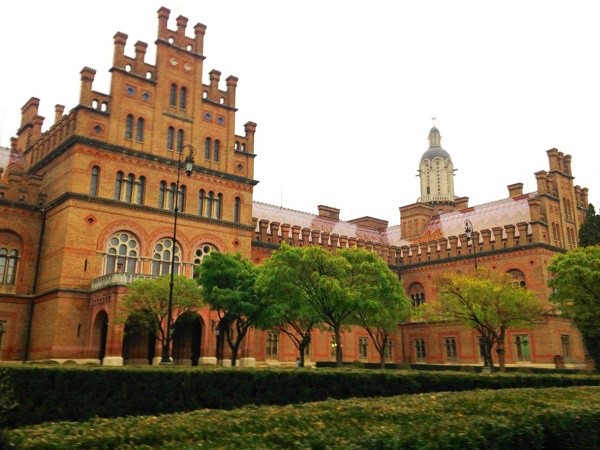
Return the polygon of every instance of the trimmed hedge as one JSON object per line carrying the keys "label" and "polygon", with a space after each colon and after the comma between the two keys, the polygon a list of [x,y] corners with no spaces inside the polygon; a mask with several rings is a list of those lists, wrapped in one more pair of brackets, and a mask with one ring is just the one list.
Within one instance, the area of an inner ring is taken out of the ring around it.
{"label": "trimmed hedge", "polygon": [[499,389],[515,387],[560,387],[584,385],[600,386],[600,375],[554,375],[504,374],[482,375],[478,373],[405,371],[354,369],[350,370],[310,369],[181,368],[149,367],[134,368],[82,367],[44,367],[24,365],[6,367],[18,407],[10,413],[7,425],[11,427],[59,420],[84,420],[94,417],[115,417],[131,415],[171,413],[205,408],[228,409],[251,404],[259,405],[300,403],[334,398],[369,397],[444,391],[460,391],[476,389]]}
{"label": "trimmed hedge", "polygon": [[452,449],[547,449],[551,448],[600,449],[600,387],[578,387],[571,388],[485,390],[457,393],[434,393],[371,399],[329,400],[324,402],[282,406],[248,406],[230,411],[205,410],[161,416],[150,416],[109,419],[96,419],[81,423],[71,422],[53,423],[11,430],[7,434],[6,447],[24,449],[40,448],[81,449],[150,448],[173,449],[189,448],[222,449],[254,448],[259,449]]}

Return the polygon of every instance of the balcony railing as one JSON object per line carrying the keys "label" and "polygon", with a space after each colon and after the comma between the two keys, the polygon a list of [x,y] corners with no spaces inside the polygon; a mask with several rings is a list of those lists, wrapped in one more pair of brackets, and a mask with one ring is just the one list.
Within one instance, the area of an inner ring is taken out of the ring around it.
{"label": "balcony railing", "polygon": [[91,285],[91,290],[95,290],[110,286],[126,286],[130,284],[134,281],[138,279],[143,279],[154,278],[154,276],[146,274],[135,274],[119,272],[114,273],[110,273],[96,278],[92,280]]}

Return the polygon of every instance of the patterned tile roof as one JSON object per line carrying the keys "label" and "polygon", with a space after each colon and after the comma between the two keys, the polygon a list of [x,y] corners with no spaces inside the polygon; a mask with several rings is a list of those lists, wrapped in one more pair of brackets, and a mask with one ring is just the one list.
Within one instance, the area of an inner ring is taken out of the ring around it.
{"label": "patterned tile roof", "polygon": [[[296,225],[305,228],[315,229],[330,233],[398,247],[412,243],[429,241],[451,236],[458,236],[464,233],[466,219],[470,220],[475,231],[479,232],[485,229],[491,230],[495,227],[502,227],[508,224],[516,225],[521,222],[530,222],[531,218],[527,199],[537,194],[533,192],[512,198],[508,198],[456,211],[433,216],[422,233],[418,238],[408,240],[402,238],[400,225],[395,225],[384,230],[379,231],[359,226],[353,223],[335,220],[308,213],[253,201],[253,216],[260,220],[264,219],[282,224]],[[518,228],[515,233],[518,237]]]}

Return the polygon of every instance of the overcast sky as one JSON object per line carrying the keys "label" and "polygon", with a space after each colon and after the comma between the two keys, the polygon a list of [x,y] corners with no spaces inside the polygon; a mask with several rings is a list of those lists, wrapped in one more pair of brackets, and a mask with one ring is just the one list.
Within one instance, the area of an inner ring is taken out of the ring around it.
{"label": "overcast sky", "polygon": [[139,40],[149,43],[146,61],[154,64],[158,9],[163,5],[171,10],[168,28],[176,29],[175,18],[181,14],[189,19],[187,35],[193,37],[193,26],[199,21],[207,26],[204,48],[204,84],[211,69],[222,71],[222,90],[226,76],[238,76],[236,134],[243,134],[244,122],[257,122],[255,176],[260,181],[255,190],[254,200],[317,214],[317,204],[340,208],[343,221],[368,215],[399,224],[399,207],[414,202],[420,194],[417,173],[420,157],[428,148],[427,136],[434,116],[442,137],[442,147],[450,153],[455,169],[455,194],[469,197],[471,206],[507,197],[507,185],[522,181],[525,191],[536,190],[534,172],[548,169],[546,150],[554,147],[571,156],[575,184],[590,188],[590,201],[600,208],[600,148],[598,135],[600,94],[600,29],[598,22],[600,7],[596,1],[444,1],[335,0],[271,1],[139,0],[90,2],[86,1],[8,1],[2,6],[0,94],[0,146],[8,146],[20,123],[20,109],[32,95],[41,99],[40,114],[46,117],[45,131],[54,119],[54,104],[64,104],[68,112],[79,101],[80,71],[86,65],[98,71],[93,89],[108,94],[115,32],[120,31],[129,35],[125,53],[134,57],[134,44]]}

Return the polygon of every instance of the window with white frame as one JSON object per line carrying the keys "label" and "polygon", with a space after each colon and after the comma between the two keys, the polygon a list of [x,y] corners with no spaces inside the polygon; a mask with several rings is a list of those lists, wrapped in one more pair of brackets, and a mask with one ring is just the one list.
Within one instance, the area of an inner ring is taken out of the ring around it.
{"label": "window with white frame", "polygon": [[393,339],[388,338],[385,343],[384,350],[384,359],[388,361],[393,360],[393,351],[394,343]]}
{"label": "window with white frame", "polygon": [[359,337],[358,340],[358,353],[359,359],[367,359],[368,357],[368,338],[364,337]]}
{"label": "window with white frame", "polygon": [[417,362],[425,362],[427,354],[426,353],[426,346],[425,339],[415,339],[414,341],[415,353],[415,358]]}
{"label": "window with white frame", "polygon": [[268,332],[266,336],[266,344],[265,355],[267,359],[278,359],[278,352],[279,334],[276,332]]}
{"label": "window with white frame", "polygon": [[530,361],[530,348],[529,339],[528,335],[524,334],[519,334],[514,336],[515,359],[519,362]]}
{"label": "window with white frame", "polygon": [[179,273],[180,257],[181,253],[178,244],[173,249],[173,242],[171,238],[163,238],[155,244],[153,253],[152,264],[152,275],[159,276],[167,274],[171,272],[171,267],[173,255],[174,252],[174,272],[175,274]]}
{"label": "window with white frame", "polygon": [[112,235],[107,244],[106,257],[105,274],[118,272],[135,274],[140,248],[137,238],[130,233],[125,231],[121,231]]}
{"label": "window with white frame", "polygon": [[457,343],[456,338],[452,337],[446,337],[448,338],[444,338],[444,343],[446,359],[447,361],[454,362],[457,360]]}

